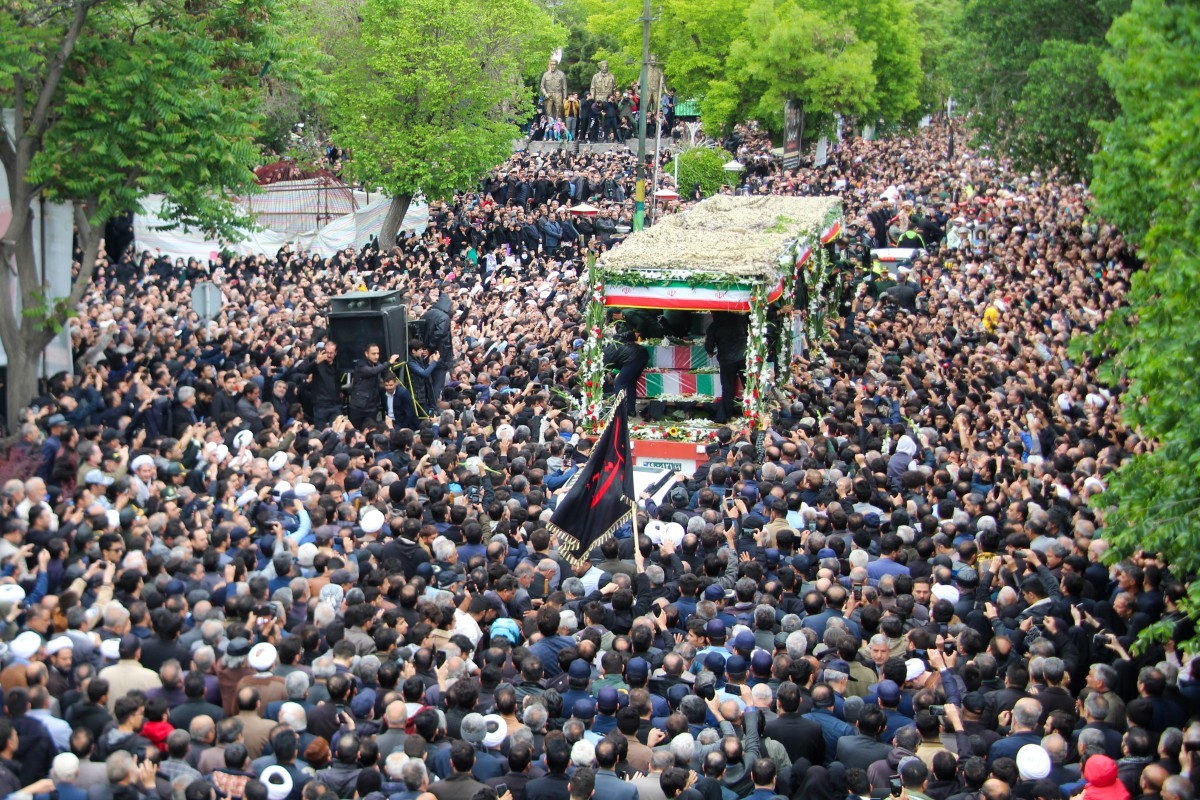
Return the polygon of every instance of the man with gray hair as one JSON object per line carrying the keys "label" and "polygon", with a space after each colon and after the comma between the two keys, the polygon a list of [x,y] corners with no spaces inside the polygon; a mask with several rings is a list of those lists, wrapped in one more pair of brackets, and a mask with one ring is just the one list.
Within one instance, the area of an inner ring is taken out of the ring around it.
{"label": "man with gray hair", "polygon": [[400,778],[406,788],[405,792],[392,795],[391,800],[416,800],[417,797],[426,792],[429,782],[428,772],[425,763],[420,759],[411,757],[400,769]]}
{"label": "man with gray hair", "polygon": [[407,735],[405,731],[407,720],[407,705],[401,700],[394,700],[387,705],[384,712],[384,723],[385,729],[377,738],[377,744],[381,758],[387,758],[389,755],[403,750]]}
{"label": "man with gray hair", "polygon": [[649,772],[644,775],[639,774],[630,781],[637,790],[639,800],[667,800],[666,796],[661,787],[661,772],[676,765],[675,757],[668,751],[656,751],[651,758]]}
{"label": "man with gray hair", "polygon": [[305,733],[307,728],[307,714],[303,706],[297,703],[291,702],[287,702],[282,705],[279,712],[279,723],[287,726],[300,735]]}
{"label": "man with gray hair", "polygon": [[1108,701],[1109,709],[1104,719],[1105,723],[1117,729],[1123,729],[1125,725],[1125,704],[1121,697],[1114,691],[1118,678],[1118,674],[1115,668],[1107,664],[1092,664],[1086,679],[1086,687],[1080,694],[1085,698],[1093,692],[1099,693]]}
{"label": "man with gray hair", "polygon": [[808,647],[808,640],[806,634],[801,630],[791,632],[787,637],[785,644],[788,656],[795,661],[801,659],[806,655]]}
{"label": "man with gray hair", "polygon": [[264,718],[278,721],[281,708],[286,703],[293,703],[306,707],[311,680],[306,673],[297,671],[288,674],[284,681],[285,699],[272,701],[264,709]]}
{"label": "man with gray hair", "polygon": [[1020,748],[1028,744],[1041,745],[1041,736],[1036,732],[1042,712],[1042,705],[1034,698],[1023,698],[1018,700],[1011,712],[1010,734],[992,744],[988,752],[988,762],[989,768],[1000,758],[1011,758],[1015,760]]}
{"label": "man with gray hair", "polygon": [[54,789],[58,800],[86,800],[87,796],[86,790],[78,786],[80,771],[80,760],[74,753],[65,752],[57,755],[53,760],[48,776],[54,783]]}

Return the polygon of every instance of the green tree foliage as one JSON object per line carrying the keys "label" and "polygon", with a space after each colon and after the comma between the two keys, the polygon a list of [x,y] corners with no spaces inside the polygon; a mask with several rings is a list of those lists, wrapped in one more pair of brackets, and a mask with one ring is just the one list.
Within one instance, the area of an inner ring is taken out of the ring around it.
{"label": "green tree foliage", "polygon": [[[36,358],[87,288],[106,222],[119,212],[139,209],[142,198],[151,193],[166,195],[173,219],[230,238],[241,220],[231,198],[254,189],[252,169],[259,159],[254,137],[260,132],[261,76],[274,59],[282,77],[296,65],[282,25],[290,9],[278,0],[195,0],[182,9],[168,0],[57,0],[13,0],[0,17],[0,106],[14,109],[14,130],[0,140],[0,160],[7,174],[13,217],[0,239],[0,261],[14,263],[15,271],[0,269],[0,296],[17,295],[21,310],[0,302],[0,335],[9,357],[8,419],[34,395]],[[31,207],[40,198],[73,205],[82,265],[69,298],[48,304],[35,261]]]}
{"label": "green tree foliage", "polygon": [[[1093,153],[1096,139],[1090,133],[1092,121],[1108,119],[1114,107],[1107,87],[1095,68],[1096,52],[1088,48],[1068,48],[1068,43],[1102,48],[1111,20],[1128,4],[1122,0],[968,0],[957,31],[956,46],[950,57],[955,97],[973,110],[972,122],[981,138],[1012,151],[1019,167],[1063,168],[1072,178],[1086,175],[1088,160],[1074,155],[1061,165],[1057,155],[1064,151],[1074,154],[1083,146]],[[1022,131],[1036,131],[1020,142]],[[1066,63],[1055,63],[1057,58],[1067,58]]]}
{"label": "green tree foliage", "polygon": [[1099,65],[1105,51],[1100,45],[1053,40],[1043,43],[1039,58],[1030,65],[1029,78],[1016,106],[1015,119],[1021,123],[1012,128],[1010,142],[1015,160],[1029,167],[1053,165],[1061,172],[1072,177],[1086,175],[1090,169],[1090,160],[1097,147],[1098,131],[1092,121],[1111,119],[1116,113],[1116,102],[1110,89],[1099,76]]}
{"label": "green tree foliage", "polygon": [[847,0],[840,6],[846,10],[849,22],[859,42],[874,44],[874,57],[870,67],[875,77],[875,86],[867,102],[867,112],[895,123],[903,119],[920,107],[918,94],[922,83],[920,33],[911,0]]}
{"label": "green tree foliage", "polygon": [[913,13],[917,26],[917,37],[920,49],[920,62],[921,84],[918,94],[922,114],[941,111],[951,92],[951,83],[948,57],[962,12],[962,3],[958,0],[913,0]]}
{"label": "green tree foliage", "polygon": [[[570,90],[579,93],[581,101],[600,60],[606,58],[610,60],[610,69],[623,67],[626,57],[621,51],[615,33],[609,29],[588,25],[589,14],[597,10],[607,10],[605,6],[598,5],[592,0],[566,0],[552,9],[555,21],[566,28],[567,36],[560,69],[566,73]],[[619,54],[615,61],[612,54]]]}
{"label": "green tree foliage", "polygon": [[522,77],[543,67],[549,54],[566,34],[553,24],[545,10],[530,0],[366,0],[361,9],[362,24],[358,44],[343,56],[332,78],[336,95],[331,113],[338,143],[350,149],[354,156],[348,167],[352,176],[369,187],[379,187],[394,199],[381,233],[381,241],[392,242],[412,198],[418,191],[437,199],[470,187],[511,153],[512,143],[520,136],[517,124],[528,118],[533,107]]}
{"label": "green tree foliage", "polygon": [[[729,154],[725,150],[703,147],[694,147],[684,151],[677,156],[678,166],[678,190],[681,196],[690,199],[698,185],[702,195],[706,198],[717,193],[728,178],[723,166],[729,160]],[[677,169],[673,160],[667,167],[665,171],[672,173]]]}
{"label": "green tree foliage", "polygon": [[[668,83],[682,98],[706,96],[711,82],[723,79],[726,74],[726,61],[731,45],[740,34],[750,0],[653,0],[651,9],[655,19],[651,27],[651,51],[658,59]],[[642,43],[642,0],[572,0],[586,9],[587,29],[594,35],[611,37],[614,45],[599,49],[594,59],[608,58],[611,69],[623,86],[636,81],[640,74]],[[579,86],[581,94],[587,88],[585,83]],[[590,81],[591,70],[583,78]]]}
{"label": "green tree foliage", "polygon": [[[1195,3],[1135,0],[1130,11],[1115,21],[1107,37],[1113,49],[1101,68],[1120,105],[1120,112],[1112,122],[1100,126],[1103,144],[1096,158],[1094,189],[1100,212],[1138,246],[1147,268],[1135,276],[1127,307],[1116,311],[1089,343],[1092,351],[1107,356],[1108,380],[1125,382],[1125,419],[1158,445],[1152,452],[1133,458],[1116,472],[1100,502],[1116,507],[1107,517],[1107,532],[1117,558],[1141,548],[1164,554],[1175,575],[1192,580],[1200,571],[1200,384],[1200,324],[1195,313],[1200,301],[1200,143],[1200,8]],[[1190,613],[1200,612],[1200,581],[1192,581]]]}
{"label": "green tree foliage", "polygon": [[876,44],[859,40],[850,24],[829,13],[806,9],[791,1],[754,0],[747,12],[744,36],[733,42],[728,63],[728,80],[713,83],[720,103],[707,101],[702,108],[705,130],[716,135],[727,131],[734,123],[749,117],[759,120],[774,132],[782,129],[783,106],[788,98],[800,99],[807,115],[836,112],[859,116],[872,110],[877,78],[871,67],[876,55]]}

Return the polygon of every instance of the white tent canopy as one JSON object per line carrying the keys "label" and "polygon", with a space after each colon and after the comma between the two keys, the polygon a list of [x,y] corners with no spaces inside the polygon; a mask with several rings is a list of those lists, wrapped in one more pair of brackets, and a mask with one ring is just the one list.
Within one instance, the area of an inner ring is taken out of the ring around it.
{"label": "white tent canopy", "polygon": [[[350,246],[361,247],[373,236],[378,236],[390,202],[388,198],[380,197],[355,212],[335,219],[320,229],[296,235],[265,229],[244,231],[243,240],[235,244],[222,243],[206,237],[202,232],[180,228],[164,230],[170,223],[162,218],[163,196],[151,196],[144,202],[145,212],[135,215],[134,227],[137,250],[159,250],[172,257],[195,258],[202,261],[214,260],[224,248],[241,255],[272,254],[290,241],[296,249],[302,249],[327,257]],[[423,232],[428,224],[428,204],[415,202],[410,205],[401,227],[402,232],[414,231]]]}

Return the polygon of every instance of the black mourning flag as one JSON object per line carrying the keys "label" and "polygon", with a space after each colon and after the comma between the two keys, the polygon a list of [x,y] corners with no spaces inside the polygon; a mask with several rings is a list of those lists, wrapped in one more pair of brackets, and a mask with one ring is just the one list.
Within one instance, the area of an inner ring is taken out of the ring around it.
{"label": "black mourning flag", "polygon": [[564,558],[577,563],[585,561],[592,549],[602,543],[631,517],[634,505],[633,468],[627,417],[623,402],[618,398],[617,410],[599,439],[587,464],[576,477],[567,493],[559,502],[549,523],[550,528],[559,535],[559,549]]}

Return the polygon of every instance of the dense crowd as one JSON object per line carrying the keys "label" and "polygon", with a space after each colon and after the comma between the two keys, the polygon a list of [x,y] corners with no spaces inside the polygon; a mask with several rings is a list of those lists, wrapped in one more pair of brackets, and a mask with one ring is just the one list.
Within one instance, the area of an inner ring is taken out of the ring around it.
{"label": "dense crowd", "polygon": [[[945,126],[908,138],[846,141],[822,167],[779,168],[763,135],[743,128],[732,145],[746,169],[739,192],[840,195],[847,215],[834,302],[842,315],[825,358],[798,358],[779,386],[785,400],[764,440],[723,426],[694,475],[679,474],[660,505],[644,499],[637,537],[610,539],[579,566],[562,558],[545,522],[593,443],[577,426],[570,397],[584,344],[582,254],[612,246],[630,222],[634,159],[626,152],[517,154],[472,192],[431,208],[429,229],[397,243],[323,258],[298,251],[204,264],[140,252],[100,265],[71,332],[78,370],[54,378],[15,427],[33,477],[4,485],[0,609],[5,717],[0,718],[0,796],[93,800],[418,800],[667,800],[908,798],[912,800],[1193,800],[1200,755],[1200,674],[1176,646],[1195,632],[1179,608],[1189,579],[1149,552],[1107,567],[1104,521],[1088,503],[1122,459],[1149,446],[1119,422],[1120,399],[1066,345],[1118,307],[1135,265],[1117,232],[1089,217],[1087,191],[967,151],[948,162]],[[345,386],[325,316],[330,296],[362,289],[400,289],[424,324],[407,354],[366,349]],[[928,252],[897,274],[863,267],[862,251],[919,237]],[[218,319],[204,323],[188,307],[192,285],[217,280],[226,300]],[[582,200],[602,209],[594,220],[564,213]],[[1151,625],[1162,634],[1144,650],[1132,644]]]}

